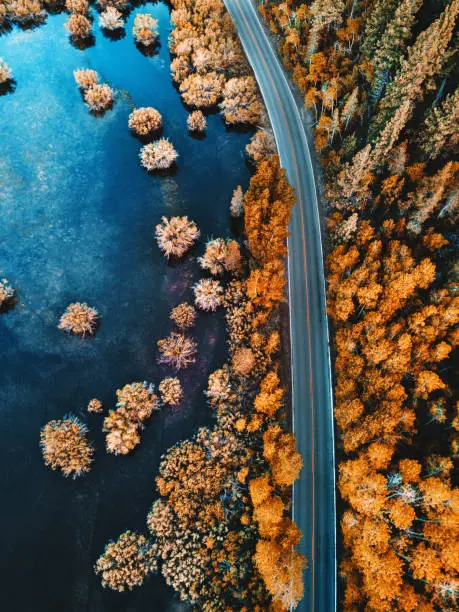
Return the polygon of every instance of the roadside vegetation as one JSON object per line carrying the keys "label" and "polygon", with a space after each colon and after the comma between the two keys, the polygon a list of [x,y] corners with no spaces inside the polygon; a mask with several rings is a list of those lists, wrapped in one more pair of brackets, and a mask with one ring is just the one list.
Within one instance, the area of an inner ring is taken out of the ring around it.
{"label": "roadside vegetation", "polygon": [[457,161],[459,102],[457,88],[457,47],[455,37],[459,0],[431,3],[420,0],[343,2],[264,1],[259,8],[277,41],[280,54],[300,91],[314,122],[315,146],[324,168],[329,249],[327,261],[328,310],[333,332],[336,425],[339,431],[338,485],[342,501],[339,519],[344,552],[340,567],[344,610],[449,611],[457,606],[457,543],[459,539],[459,497],[452,478],[459,451],[459,419],[454,387],[453,355],[458,341],[457,260],[455,255],[459,165]]}

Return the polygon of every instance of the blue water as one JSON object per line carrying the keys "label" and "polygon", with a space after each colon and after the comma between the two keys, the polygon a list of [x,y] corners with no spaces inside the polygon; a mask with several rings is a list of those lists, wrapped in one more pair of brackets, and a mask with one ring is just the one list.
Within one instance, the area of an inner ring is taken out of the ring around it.
{"label": "blue water", "polygon": [[[170,266],[158,250],[152,234],[162,215],[185,214],[197,222],[204,238],[229,235],[229,201],[236,184],[248,185],[249,177],[243,151],[251,135],[227,131],[219,115],[209,116],[206,139],[193,140],[186,131],[187,113],[171,80],[167,42],[170,25],[168,8],[162,3],[144,5],[130,14],[124,38],[114,43],[94,27],[95,45],[83,51],[73,48],[63,25],[67,15],[48,16],[45,26],[27,31],[15,29],[0,36],[0,54],[14,71],[17,90],[0,98],[0,278],[7,277],[19,294],[16,309],[0,316],[0,460],[1,522],[3,529],[0,550],[0,609],[4,612],[149,612],[187,609],[158,576],[150,579],[141,589],[122,595],[102,589],[91,568],[107,542],[128,528],[145,531],[145,517],[155,495],[154,480],[161,454],[178,440],[188,436],[211,417],[202,394],[208,372],[219,367],[225,357],[225,339],[222,315],[200,315],[196,332],[200,353],[199,363],[181,376],[187,394],[183,407],[177,411],[167,409],[151,420],[134,455],[125,458],[105,454],[102,417],[86,414],[86,405],[93,396],[102,400],[106,408],[115,406],[115,390],[130,382],[147,379],[156,383],[171,370],[156,365],[156,341],[170,330],[169,309],[191,295],[190,285],[201,277],[196,258],[204,248],[202,242],[184,262]],[[38,445],[40,428],[49,420],[70,412],[85,418],[96,448],[94,469],[88,476],[72,482],[44,467]],[[129,133],[127,122],[132,100],[136,106],[152,105],[163,114],[164,135],[171,139],[180,155],[175,175],[156,178],[145,173],[137,160],[141,144]],[[89,113],[73,80],[73,69],[92,67],[118,92],[113,109],[97,119]],[[60,317],[68,302],[86,301],[100,311],[102,323],[95,339],[83,340],[65,335],[56,328]],[[160,20],[160,46],[153,58],[142,55],[132,42],[131,27],[136,12],[147,10]]]}

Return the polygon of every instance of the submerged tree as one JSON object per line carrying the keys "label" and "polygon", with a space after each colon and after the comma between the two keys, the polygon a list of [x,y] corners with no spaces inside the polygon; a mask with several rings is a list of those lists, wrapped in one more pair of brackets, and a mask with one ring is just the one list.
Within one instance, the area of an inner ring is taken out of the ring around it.
{"label": "submerged tree", "polygon": [[112,6],[109,6],[100,14],[99,19],[99,26],[104,29],[111,31],[115,31],[124,27],[124,21],[122,13]]}
{"label": "submerged tree", "polygon": [[12,21],[21,25],[22,26],[30,26],[42,23],[46,16],[46,12],[43,10],[39,0],[17,0],[10,3],[9,6],[9,11]]}
{"label": "submerged tree", "polygon": [[101,113],[111,108],[113,104],[114,92],[107,84],[97,84],[90,87],[84,91],[84,99],[89,109],[96,113]]}
{"label": "submerged tree", "polygon": [[221,111],[227,124],[246,124],[253,125],[259,123],[261,119],[262,107],[258,99],[256,81],[251,75],[246,77],[236,78],[230,79],[225,85],[223,91],[223,99],[220,105]]}
{"label": "submerged tree", "polygon": [[217,238],[208,242],[206,246],[206,250],[203,256],[197,259],[202,268],[209,271],[213,275],[219,275],[228,272],[234,273],[239,271],[241,267],[241,257],[238,243],[233,240],[225,240],[221,238]]}
{"label": "submerged tree", "polygon": [[2,279],[0,282],[0,313],[4,309],[8,307],[15,295],[15,291],[8,283],[7,279]]}
{"label": "submerged tree", "polygon": [[160,354],[157,362],[173,366],[178,370],[185,368],[196,362],[197,346],[196,342],[180,333],[173,332],[166,338],[158,340],[158,347]]}
{"label": "submerged tree", "polygon": [[185,330],[191,328],[195,325],[196,317],[197,316],[196,309],[191,305],[187,303],[182,303],[172,309],[170,317],[181,330]]}
{"label": "submerged tree", "polygon": [[65,26],[72,36],[76,39],[85,39],[89,37],[91,33],[91,23],[88,18],[83,15],[77,13],[73,13],[69,18],[65,24]]}
{"label": "submerged tree", "polygon": [[116,591],[121,592],[132,589],[143,584],[145,577],[157,570],[156,553],[156,546],[143,535],[127,530],[117,540],[108,543],[103,554],[97,561],[95,567],[96,574],[100,574],[102,578],[102,585]]}
{"label": "submerged tree", "polygon": [[145,13],[138,13],[134,20],[134,25],[132,31],[134,37],[137,43],[147,47],[153,45],[158,36],[158,21],[149,14]]}
{"label": "submerged tree", "polygon": [[101,401],[96,398],[92,398],[88,404],[87,411],[91,413],[99,414],[103,413],[103,406]]}
{"label": "submerged tree", "polygon": [[155,233],[158,245],[167,258],[172,256],[177,257],[181,257],[193,246],[200,236],[200,232],[194,222],[189,220],[186,216],[180,217],[176,216],[169,219],[162,217],[161,223],[157,225]]}
{"label": "submerged tree", "polygon": [[85,90],[95,86],[98,84],[99,78],[97,71],[90,69],[80,69],[74,71],[73,75],[76,82],[82,90]]}
{"label": "submerged tree", "polygon": [[9,81],[13,78],[13,74],[7,63],[1,58],[0,59],[0,85],[3,84],[7,83]]}
{"label": "submerged tree", "polygon": [[45,464],[53,470],[60,470],[66,477],[71,476],[75,478],[89,472],[93,458],[94,449],[87,441],[87,427],[73,415],[68,415],[62,420],[53,420],[47,423],[42,429],[40,435],[40,444]]}
{"label": "submerged tree", "polygon": [[160,130],[162,126],[162,116],[157,110],[152,107],[142,107],[134,110],[129,116],[128,124],[130,129],[140,136],[149,136]]}
{"label": "submerged tree", "polygon": [[67,332],[68,333],[80,335],[83,337],[94,334],[97,328],[99,316],[97,310],[84,303],[77,302],[69,305],[63,315],[61,316],[58,328]]}
{"label": "submerged tree", "polygon": [[180,86],[180,91],[186,104],[200,108],[207,108],[216,105],[221,96],[224,82],[224,77],[214,72],[201,75],[197,73],[191,75],[184,79]]}
{"label": "submerged tree", "polygon": [[195,303],[198,308],[205,311],[215,311],[223,302],[223,289],[219,281],[208,279],[203,279],[193,286],[195,298]]}
{"label": "submerged tree", "polygon": [[196,110],[189,114],[187,121],[187,125],[190,131],[191,132],[202,133],[206,130],[207,121],[202,111]]}
{"label": "submerged tree", "polygon": [[242,215],[244,211],[244,207],[243,202],[244,194],[241,186],[240,185],[234,190],[230,206],[230,212],[232,217],[238,217]]}
{"label": "submerged tree", "polygon": [[153,412],[160,410],[160,403],[153,384],[145,381],[143,383],[137,382],[125,385],[122,389],[117,390],[117,400],[116,409],[111,411],[104,421],[103,429],[107,434],[106,441],[107,451],[114,454],[127,454],[141,442],[139,432],[143,427],[143,423],[150,418]]}
{"label": "submerged tree", "polygon": [[175,377],[167,377],[161,381],[158,388],[162,399],[163,403],[168,404],[175,407],[179,405],[183,398],[183,390],[179,379]]}
{"label": "submerged tree", "polygon": [[145,145],[141,150],[139,156],[143,167],[148,171],[167,170],[173,165],[178,157],[178,154],[173,145],[169,140],[163,138],[152,143]]}

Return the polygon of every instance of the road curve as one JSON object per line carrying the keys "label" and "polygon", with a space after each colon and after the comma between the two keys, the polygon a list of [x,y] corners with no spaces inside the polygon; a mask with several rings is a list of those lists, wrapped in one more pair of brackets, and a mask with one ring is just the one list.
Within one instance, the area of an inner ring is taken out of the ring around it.
{"label": "road curve", "polygon": [[309,147],[299,111],[280,63],[269,42],[251,0],[224,0],[237,28],[242,44],[253,69],[266,105],[275,135],[281,162],[297,194],[297,205],[294,209],[290,226],[288,270],[292,371],[293,426],[297,439],[297,447],[303,458],[304,466],[293,491],[293,516],[304,535],[299,549],[308,557],[309,569],[304,573],[305,595],[297,610],[312,612],[331,612],[336,610],[336,532],[334,434],[330,359],[322,250],[317,194]]}

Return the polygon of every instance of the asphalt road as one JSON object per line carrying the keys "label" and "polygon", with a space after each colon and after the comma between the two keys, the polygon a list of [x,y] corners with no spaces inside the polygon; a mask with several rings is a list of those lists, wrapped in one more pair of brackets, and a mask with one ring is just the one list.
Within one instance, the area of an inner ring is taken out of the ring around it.
{"label": "asphalt road", "polygon": [[293,425],[297,440],[297,446],[305,464],[293,491],[293,516],[304,535],[299,549],[307,556],[309,567],[304,573],[305,597],[297,609],[302,611],[327,612],[336,610],[336,536],[334,438],[329,344],[326,308],[323,261],[317,194],[309,147],[296,103],[277,57],[263,29],[251,0],[224,0],[236,24],[244,49],[253,69],[269,113],[282,165],[297,193],[297,205],[294,209],[290,226],[289,251],[289,294],[292,372]]}

